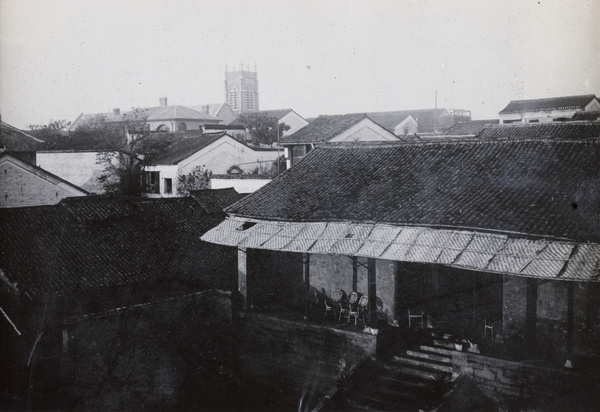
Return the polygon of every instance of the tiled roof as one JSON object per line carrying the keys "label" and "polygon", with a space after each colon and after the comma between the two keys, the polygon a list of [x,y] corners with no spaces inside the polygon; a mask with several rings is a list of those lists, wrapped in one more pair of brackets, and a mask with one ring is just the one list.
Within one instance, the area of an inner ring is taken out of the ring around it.
{"label": "tiled roof", "polygon": [[173,106],[162,106],[143,109],[148,111],[148,117],[147,121],[173,120],[207,120],[220,121],[217,118],[205,113],[190,108],[185,106],[177,105]]}
{"label": "tiled roof", "polygon": [[171,165],[176,164],[216,141],[226,136],[228,136],[226,132],[208,133],[195,132],[196,134],[190,136],[189,134],[184,137],[178,137],[168,146],[150,158],[146,159],[145,164],[150,165]]}
{"label": "tiled roof", "polygon": [[201,208],[207,213],[224,213],[224,209],[244,197],[244,195],[240,194],[233,188],[226,188],[222,189],[210,189],[194,190],[190,191],[190,196],[194,198]]}
{"label": "tiled roof", "polygon": [[[190,120],[209,121],[217,123],[221,120],[201,111],[195,110],[189,107],[178,105],[172,106],[163,106],[143,108],[136,109],[147,115],[147,121],[151,122],[171,120]],[[87,122],[98,116],[104,116],[108,122],[119,122],[124,120],[126,115],[131,111],[122,111],[116,116],[114,112],[98,113],[93,113],[87,114],[81,113],[75,121],[69,126],[68,131],[73,131]]]}
{"label": "tiled roof", "polygon": [[[211,116],[216,118],[220,110],[225,104],[226,103],[218,103],[216,104],[202,104],[198,105],[188,106],[187,107],[191,109],[202,113],[206,113]],[[208,114],[207,112],[208,109]]]}
{"label": "tiled roof", "polygon": [[600,111],[584,111],[580,112],[576,112],[572,117],[572,121],[596,121],[600,120]]}
{"label": "tiled roof", "polygon": [[502,110],[498,113],[503,114],[531,112],[558,109],[584,109],[587,104],[594,99],[596,99],[596,95],[591,94],[587,95],[569,96],[551,98],[520,100],[511,100],[509,104]]}
{"label": "tiled roof", "polygon": [[288,136],[282,137],[279,141],[283,144],[304,143],[325,142],[335,137],[366,118],[366,114],[348,114],[344,115],[322,115],[303,128]]}
{"label": "tiled roof", "polygon": [[40,145],[44,143],[43,141],[4,122],[0,120],[0,149],[14,151],[35,151]]}
{"label": "tiled roof", "polygon": [[478,137],[484,139],[507,139],[530,138],[581,138],[600,137],[600,122],[555,122],[553,123],[513,124],[492,126],[482,129]]}
{"label": "tiled roof", "polygon": [[160,280],[203,282],[213,287],[226,287],[217,283],[228,280],[225,268],[234,268],[235,256],[230,250],[200,241],[199,236],[223,220],[224,213],[207,213],[197,200],[201,195],[195,198],[153,199],[102,196],[65,199],[55,206],[0,209],[0,267],[11,283],[17,283],[17,288],[32,295],[50,293],[74,293],[141,282],[145,283]]}
{"label": "tiled roof", "polygon": [[417,225],[431,227],[463,228],[598,242],[600,238],[600,192],[597,185],[600,180],[600,139],[514,139],[391,144],[330,144],[317,147],[300,163],[276,178],[272,182],[228,208],[229,214],[268,220],[376,222],[397,225]]}
{"label": "tiled roof", "polygon": [[489,119],[485,120],[472,120],[458,123],[453,126],[447,130],[444,134],[447,135],[459,136],[460,135],[476,135],[481,132],[481,130],[491,125],[495,125],[499,124],[499,119]]}

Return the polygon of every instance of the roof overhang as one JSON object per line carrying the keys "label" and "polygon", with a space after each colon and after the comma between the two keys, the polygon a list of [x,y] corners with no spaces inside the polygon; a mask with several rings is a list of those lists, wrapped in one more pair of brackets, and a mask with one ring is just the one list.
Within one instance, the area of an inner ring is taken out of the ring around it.
{"label": "roof overhang", "polygon": [[283,222],[230,217],[203,235],[201,240],[222,245],[290,252],[345,255],[399,261],[437,264],[469,270],[551,280],[600,282],[600,244],[541,238],[531,239],[527,237],[470,230],[441,229],[417,226],[406,226],[375,223],[327,222]]}

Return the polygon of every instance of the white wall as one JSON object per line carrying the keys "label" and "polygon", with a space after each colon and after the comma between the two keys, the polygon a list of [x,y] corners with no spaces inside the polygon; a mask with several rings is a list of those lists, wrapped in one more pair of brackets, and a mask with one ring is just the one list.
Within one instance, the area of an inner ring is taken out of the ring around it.
{"label": "white wall", "polygon": [[197,166],[203,166],[214,174],[226,174],[231,167],[235,165],[239,167],[245,172],[251,173],[258,165],[263,165],[266,167],[271,167],[272,163],[276,161],[278,154],[278,150],[255,150],[247,146],[242,144],[230,137],[225,136],[179,163],[179,174],[188,174],[194,170]]}
{"label": "white wall", "polygon": [[351,127],[342,133],[329,140],[330,142],[353,141],[396,141],[400,139],[393,134],[369,119],[365,119]]}
{"label": "white wall", "polygon": [[290,126],[290,129],[282,133],[282,136],[288,136],[306,126],[309,122],[297,114],[295,112],[291,111],[282,118],[279,122]]}
{"label": "white wall", "polygon": [[[105,166],[101,164],[97,164],[97,155],[100,153],[96,151],[40,151],[36,153],[36,165],[56,175],[69,182],[86,190],[91,193],[104,193],[102,187],[98,184],[97,179],[101,174]],[[116,152],[112,152],[115,154],[114,163],[118,164],[119,159]]]}
{"label": "white wall", "polygon": [[257,190],[265,185],[271,181],[271,179],[263,178],[249,179],[217,178],[213,177],[210,182],[211,186],[211,189],[233,188],[239,193],[251,193]]}

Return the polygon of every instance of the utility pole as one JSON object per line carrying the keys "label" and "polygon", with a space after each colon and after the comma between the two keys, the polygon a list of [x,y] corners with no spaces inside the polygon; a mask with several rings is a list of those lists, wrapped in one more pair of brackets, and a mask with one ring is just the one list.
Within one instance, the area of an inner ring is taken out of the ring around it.
{"label": "utility pole", "polygon": [[437,134],[436,122],[437,114],[437,89],[435,89],[435,105],[433,118],[434,134]]}

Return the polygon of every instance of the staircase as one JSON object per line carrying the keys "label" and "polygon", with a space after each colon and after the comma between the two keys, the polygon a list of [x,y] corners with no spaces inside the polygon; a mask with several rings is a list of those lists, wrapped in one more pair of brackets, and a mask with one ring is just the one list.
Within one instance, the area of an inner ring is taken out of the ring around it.
{"label": "staircase", "polygon": [[[408,411],[430,410],[438,406],[444,393],[450,389],[452,372],[452,351],[449,346],[440,341],[431,346],[422,345],[397,356],[386,362],[378,362],[379,374],[365,382],[360,384],[360,375],[355,378],[358,384],[344,392],[344,402],[343,407],[353,410]],[[355,374],[362,373],[359,367]]]}

